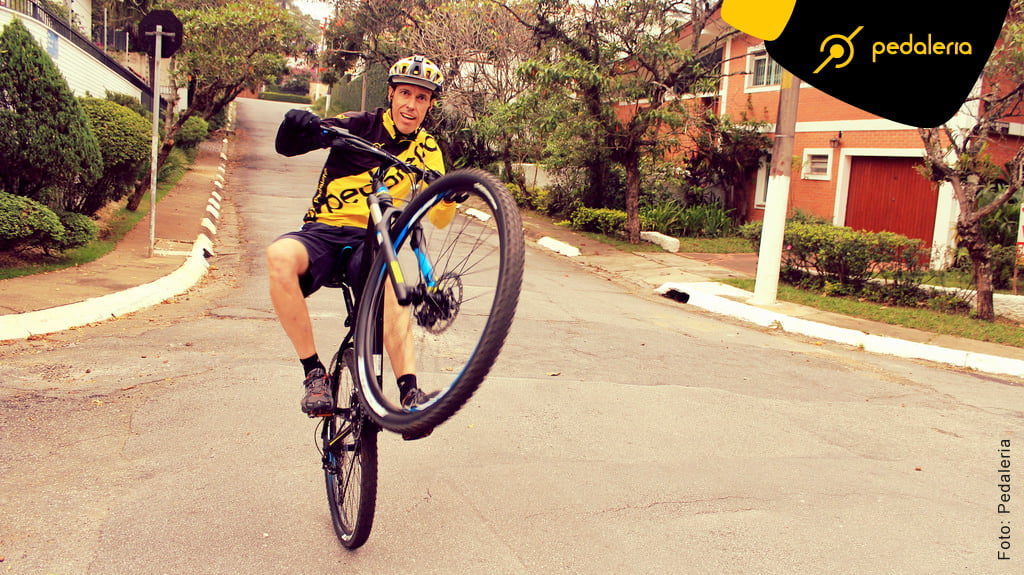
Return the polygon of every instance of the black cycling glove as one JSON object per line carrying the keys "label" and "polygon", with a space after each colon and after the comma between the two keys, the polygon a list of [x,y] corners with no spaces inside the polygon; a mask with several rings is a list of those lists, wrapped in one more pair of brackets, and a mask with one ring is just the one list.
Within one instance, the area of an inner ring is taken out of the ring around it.
{"label": "black cycling glove", "polygon": [[320,126],[320,118],[315,114],[306,110],[293,109],[286,113],[284,119],[279,127],[275,140],[275,149],[279,154],[290,157],[306,153],[313,150],[326,147],[325,143]]}

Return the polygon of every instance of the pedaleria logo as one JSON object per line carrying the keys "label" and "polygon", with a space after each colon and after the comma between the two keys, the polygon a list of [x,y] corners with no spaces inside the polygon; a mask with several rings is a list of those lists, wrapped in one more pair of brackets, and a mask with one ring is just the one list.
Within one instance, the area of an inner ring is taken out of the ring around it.
{"label": "pedaleria logo", "polygon": [[954,116],[969,95],[992,51],[1006,16],[1010,0],[980,0],[947,8],[933,0],[725,0],[722,12],[724,20],[740,30],[764,40],[767,52],[775,61],[802,80],[840,100],[887,119],[919,127],[933,127],[944,123]]}

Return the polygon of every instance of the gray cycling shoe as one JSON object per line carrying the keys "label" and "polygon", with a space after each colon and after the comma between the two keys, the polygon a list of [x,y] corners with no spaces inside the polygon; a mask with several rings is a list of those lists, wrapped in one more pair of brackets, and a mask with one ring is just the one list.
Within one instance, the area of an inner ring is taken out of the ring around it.
{"label": "gray cycling shoe", "polygon": [[334,405],[329,378],[323,368],[315,368],[308,374],[303,383],[306,392],[301,402],[301,410],[311,417],[317,417],[328,416],[332,414]]}

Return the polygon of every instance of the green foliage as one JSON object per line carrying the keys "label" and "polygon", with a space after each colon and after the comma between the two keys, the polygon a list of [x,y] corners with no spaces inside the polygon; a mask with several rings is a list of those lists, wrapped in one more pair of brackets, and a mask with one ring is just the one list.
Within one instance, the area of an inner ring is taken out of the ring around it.
{"label": "green foliage", "polygon": [[719,238],[732,235],[735,229],[728,211],[719,203],[700,204],[685,207],[677,201],[667,201],[640,209],[642,229],[656,231],[671,236],[701,238]]}
{"label": "green foliage", "polygon": [[175,137],[175,145],[185,149],[191,149],[196,147],[209,136],[209,123],[201,117],[193,115],[188,118],[182,125]]}
{"label": "green foliage", "polygon": [[680,220],[681,235],[688,237],[706,237],[711,238],[724,237],[730,235],[734,232],[734,226],[729,211],[718,203],[712,203],[690,206],[683,210]]}
{"label": "green foliage", "polygon": [[[589,207],[621,207],[637,205],[639,191],[635,185],[623,191],[631,200],[619,203],[610,169],[616,166],[629,173],[628,181],[636,182],[642,158],[659,156],[674,145],[689,123],[686,95],[715,89],[719,46],[712,42],[698,47],[695,43],[680,41],[682,26],[695,26],[698,37],[704,20],[675,17],[678,3],[660,0],[575,3],[569,10],[563,2],[540,2],[529,5],[533,12],[528,19],[546,52],[526,62],[520,71],[530,84],[536,128],[547,144],[545,161],[557,169],[563,167],[587,171],[586,185],[581,188],[583,204]],[[622,103],[641,102],[645,105],[618,107]]]}
{"label": "green foliage", "polygon": [[[984,219],[981,223],[982,232],[989,243],[994,246],[1011,246],[1016,244],[1021,194],[1019,191],[993,213]],[[1002,182],[979,191],[978,198],[979,207],[985,207],[1006,190],[1006,184]]]}
{"label": "green foliage", "polygon": [[48,251],[51,249],[62,252],[84,246],[96,238],[99,231],[98,225],[89,217],[81,213],[69,212],[58,212],[57,215],[64,230],[63,236],[51,245],[42,246]]}
{"label": "green foliage", "polygon": [[121,105],[135,112],[140,116],[151,121],[151,117],[152,111],[143,106],[139,98],[124,94],[107,91],[105,95],[105,99]]}
{"label": "green foliage", "polygon": [[[785,281],[805,288],[819,290],[828,295],[859,295],[873,301],[892,303],[898,305],[914,305],[928,299],[929,295],[921,286],[925,273],[923,263],[927,261],[927,251],[923,249],[921,240],[908,238],[891,232],[868,232],[830,225],[789,221],[784,234],[783,268],[782,276]],[[752,222],[741,227],[740,233],[758,248],[762,229],[761,222]]]}
{"label": "green foliage", "polygon": [[182,86],[193,79],[194,87],[190,108],[205,118],[212,117],[231,101],[244,89],[257,89],[264,84],[273,84],[286,68],[283,54],[298,53],[297,47],[301,37],[298,19],[274,0],[230,0],[226,2],[196,3],[183,1],[184,9],[174,11],[184,26],[184,43],[175,56],[176,81]]}
{"label": "green foliage", "polygon": [[524,188],[514,183],[509,183],[505,185],[512,195],[518,206],[528,209],[535,210],[547,214],[549,209],[551,196],[547,189],[528,186]]}
{"label": "green foliage", "polygon": [[143,117],[131,109],[112,100],[83,97],[80,101],[88,119],[90,128],[96,136],[103,159],[103,174],[94,184],[77,186],[75,196],[66,200],[64,204],[69,210],[89,215],[94,214],[109,202],[119,200],[130,192],[141,171],[147,166],[151,153],[151,127]]}
{"label": "green foliage", "polygon": [[646,224],[642,226],[645,230],[654,231],[671,236],[682,235],[680,222],[682,221],[685,208],[677,201],[671,200],[640,208],[640,220]]}
{"label": "green foliage", "polygon": [[102,160],[98,144],[80,105],[52,60],[36,42],[20,20],[15,18],[0,33],[0,161],[0,190],[41,200],[48,188],[92,183],[101,175]]}
{"label": "green foliage", "polygon": [[606,208],[593,208],[581,207],[574,212],[571,219],[572,228],[582,231],[594,232],[609,235],[615,235],[624,229],[627,216],[625,211]]}
{"label": "green foliage", "polygon": [[65,231],[58,216],[46,206],[34,200],[0,191],[0,250],[19,250],[34,246],[55,246],[65,238]]}
{"label": "green foliage", "polygon": [[259,94],[259,99],[273,101],[277,101],[295,103],[310,104],[310,98],[305,95],[301,95],[279,92],[264,91]]}
{"label": "green foliage", "polygon": [[771,141],[765,130],[766,123],[747,120],[744,114],[738,122],[707,112],[700,120],[701,127],[694,140],[694,145],[687,160],[691,185],[701,188],[719,187],[724,191],[726,205],[741,219],[745,218],[747,203],[745,188],[752,172],[756,172],[760,160],[771,148]]}

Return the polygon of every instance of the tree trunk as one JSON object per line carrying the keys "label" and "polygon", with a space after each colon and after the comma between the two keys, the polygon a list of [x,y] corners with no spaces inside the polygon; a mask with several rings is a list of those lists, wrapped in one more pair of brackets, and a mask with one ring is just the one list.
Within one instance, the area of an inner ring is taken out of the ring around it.
{"label": "tree trunk", "polygon": [[136,186],[126,205],[126,209],[130,211],[136,211],[145,195],[151,188],[151,170],[155,169],[159,170],[159,167],[163,165],[174,146],[173,140],[165,140],[158,152],[157,163],[156,167],[150,166],[150,171],[147,171],[145,176]]}
{"label": "tree trunk", "polygon": [[515,171],[513,167],[511,147],[511,143],[507,139],[503,142],[501,154],[503,165],[506,174],[509,181],[518,186],[525,194],[526,190],[526,182],[519,172]]}
{"label": "tree trunk", "polygon": [[626,230],[628,241],[632,244],[640,243],[639,197],[641,180],[639,154],[638,150],[628,150],[623,159],[623,164],[626,174],[626,196],[625,200],[627,217],[626,224]]}
{"label": "tree trunk", "polygon": [[991,262],[991,250],[981,233],[980,224],[974,224],[967,228],[957,227],[961,237],[960,244],[967,250],[972,262],[976,292],[976,314],[979,319],[991,321],[995,319],[993,296],[993,274]]}

